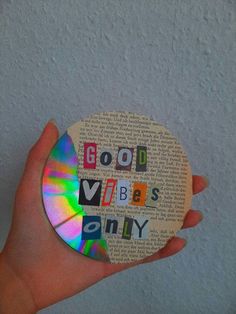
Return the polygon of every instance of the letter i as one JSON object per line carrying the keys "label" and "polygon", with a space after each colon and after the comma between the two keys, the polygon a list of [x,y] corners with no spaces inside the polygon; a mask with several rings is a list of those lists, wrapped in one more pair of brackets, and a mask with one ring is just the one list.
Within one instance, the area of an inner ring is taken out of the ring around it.
{"label": "letter i", "polygon": [[114,191],[116,185],[116,181],[118,180],[112,179],[107,179],[107,181],[103,197],[102,202],[102,206],[109,206],[111,203]]}

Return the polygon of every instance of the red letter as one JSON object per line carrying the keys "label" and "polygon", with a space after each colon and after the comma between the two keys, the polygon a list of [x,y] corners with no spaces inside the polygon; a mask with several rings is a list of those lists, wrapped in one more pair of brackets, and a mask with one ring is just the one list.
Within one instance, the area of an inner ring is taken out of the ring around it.
{"label": "red letter", "polygon": [[96,159],[97,147],[96,143],[84,143],[84,168],[87,169],[96,169]]}
{"label": "red letter", "polygon": [[102,206],[108,206],[110,205],[112,200],[113,194],[116,184],[116,181],[118,180],[112,179],[107,179],[107,181],[103,197],[102,202]]}

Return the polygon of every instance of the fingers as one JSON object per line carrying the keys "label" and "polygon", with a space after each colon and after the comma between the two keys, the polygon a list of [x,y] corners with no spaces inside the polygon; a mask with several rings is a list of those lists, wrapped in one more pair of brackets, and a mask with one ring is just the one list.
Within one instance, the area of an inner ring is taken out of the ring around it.
{"label": "fingers", "polygon": [[[168,257],[177,253],[182,250],[185,246],[186,244],[186,240],[182,238],[178,237],[173,237],[167,242],[166,246],[158,251],[152,255],[142,260],[142,263],[146,263],[154,261],[159,259]],[[203,218],[203,216],[201,212],[197,210],[192,210],[191,208],[186,214],[182,228],[188,228],[196,226]]]}
{"label": "fingers", "polygon": [[[201,212],[197,210],[194,210],[190,209],[187,213],[184,219],[184,223],[183,224],[182,229],[187,228],[193,227],[197,225],[203,218],[203,216]],[[206,188],[208,187],[209,183],[209,182],[207,178],[203,176],[193,175],[192,186],[193,194],[196,194],[201,192]]]}
{"label": "fingers", "polygon": [[58,128],[53,120],[50,120],[46,125],[38,140],[37,141],[30,150],[27,158],[23,175],[23,179],[27,178],[28,184],[33,183],[40,183],[41,174],[46,161],[51,150],[55,144],[58,138],[59,134]]}
{"label": "fingers", "polygon": [[[186,244],[186,240],[182,238],[177,237],[173,237],[167,242],[166,246],[155,253],[153,255],[146,258],[142,261],[145,263],[154,261],[158,259],[165,258],[167,257],[175,254],[182,250]],[[191,208],[186,214],[182,228],[188,228],[196,226],[203,218],[203,216],[201,212],[197,210],[192,210]],[[193,177],[193,194],[195,194],[199,193],[205,189],[208,185],[209,184],[207,178],[203,176],[199,176],[195,175]]]}
{"label": "fingers", "polygon": [[186,240],[182,238],[178,237],[173,237],[167,242],[166,246],[161,249],[152,255],[142,260],[142,263],[147,263],[158,260],[159,259],[165,258],[175,254],[182,250],[184,248],[186,244]]}
{"label": "fingers", "polygon": [[177,253],[183,249],[187,243],[185,239],[178,237],[173,237],[167,242],[166,246],[162,248],[158,251],[156,252],[152,255],[140,260],[129,263],[121,264],[106,264],[104,275],[104,277],[106,277],[112,274],[120,271],[126,269],[142,264],[151,262],[164,258],[171,256]]}
{"label": "fingers", "polygon": [[[186,240],[182,238],[178,237],[173,237],[167,242],[166,246],[161,249],[152,255],[141,260],[132,262],[131,263],[112,265],[106,267],[106,276],[119,271],[135,266],[139,264],[152,262],[157,260],[171,256],[179,252],[184,248],[186,244]],[[183,223],[182,228],[188,228],[196,226],[203,218],[203,216],[201,212],[197,210],[190,209],[186,215]],[[209,186],[207,178],[203,176],[193,175],[192,179],[192,186],[193,194],[199,193]]]}
{"label": "fingers", "polygon": [[203,217],[202,213],[198,210],[194,210],[190,209],[187,213],[184,219],[183,226],[182,224],[182,229],[187,228],[193,227],[197,225],[203,218]]}
{"label": "fingers", "polygon": [[173,237],[167,242],[166,246],[161,249],[153,254],[153,255],[147,257],[141,260],[134,261],[129,263],[111,264],[104,264],[104,277],[106,277],[112,274],[132,267],[136,266],[140,264],[152,262],[175,254],[182,250],[183,248],[186,244],[186,240],[182,238],[178,237]]}
{"label": "fingers", "polygon": [[[176,254],[184,248],[186,244],[186,240],[182,238],[178,237],[173,237],[167,242],[166,246],[161,249],[152,255],[142,260],[142,263],[146,263],[150,262]],[[188,228],[196,226],[203,218],[203,216],[201,212],[197,210],[194,210],[190,209],[186,214],[182,228]]]}
{"label": "fingers", "polygon": [[[177,253],[183,249],[186,244],[186,240],[182,238],[177,237],[173,237],[167,242],[166,246],[158,251],[152,255],[142,260],[142,263],[146,263],[150,262],[173,255]],[[201,212],[197,210],[194,210],[190,209],[186,214],[182,228],[188,228],[196,226],[203,218],[203,216]],[[199,193],[205,189],[209,185],[208,181],[206,177],[202,176],[193,175],[193,182],[192,186],[193,190],[193,194],[195,194]]]}
{"label": "fingers", "polygon": [[193,175],[192,178],[193,179],[192,182],[192,186],[193,194],[195,194],[199,193],[205,189],[207,186],[208,188],[209,182],[207,178],[203,176]]}

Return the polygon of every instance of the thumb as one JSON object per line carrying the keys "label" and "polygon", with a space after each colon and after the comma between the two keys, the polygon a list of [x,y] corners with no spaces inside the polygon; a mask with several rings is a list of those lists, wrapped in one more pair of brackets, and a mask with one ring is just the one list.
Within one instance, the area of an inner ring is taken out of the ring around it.
{"label": "thumb", "polygon": [[31,148],[28,154],[21,182],[24,186],[24,182],[29,187],[35,186],[39,186],[43,169],[50,152],[53,147],[58,139],[59,133],[58,129],[54,120],[50,119],[44,128],[39,138],[35,144]]}

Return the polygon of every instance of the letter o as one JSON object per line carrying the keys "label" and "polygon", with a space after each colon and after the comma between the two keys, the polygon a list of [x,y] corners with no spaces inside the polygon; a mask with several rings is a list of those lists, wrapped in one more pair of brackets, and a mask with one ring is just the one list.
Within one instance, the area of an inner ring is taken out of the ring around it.
{"label": "letter o", "polygon": [[[126,148],[123,148],[119,150],[118,155],[118,163],[122,166],[126,166],[130,165],[130,164],[132,161],[132,154],[130,150]],[[125,161],[124,158],[125,154],[126,156]]]}
{"label": "letter o", "polygon": [[105,151],[101,153],[100,158],[100,163],[105,166],[108,166],[112,161],[112,156],[110,152],[106,151]]}
{"label": "letter o", "polygon": [[[83,231],[87,233],[91,233],[96,231],[99,230],[100,226],[100,223],[98,222],[90,222],[84,226]],[[95,226],[93,227],[91,229],[91,226]]]}

